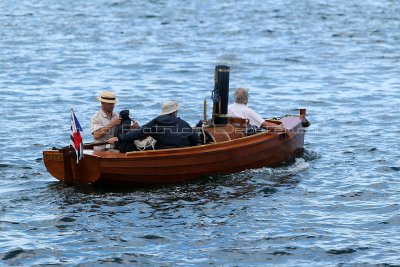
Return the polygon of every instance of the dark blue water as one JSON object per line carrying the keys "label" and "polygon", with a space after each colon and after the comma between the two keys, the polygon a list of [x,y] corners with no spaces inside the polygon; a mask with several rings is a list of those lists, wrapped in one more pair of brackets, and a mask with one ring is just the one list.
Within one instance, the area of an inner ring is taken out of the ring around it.
{"label": "dark blue water", "polygon": [[[400,2],[395,0],[368,1],[177,1],[122,1],[75,1],[0,1],[0,92],[1,97],[0,158],[0,265],[10,266],[75,265],[89,266],[108,265],[169,266],[335,266],[372,265],[387,266],[400,264],[400,118],[400,18]],[[266,117],[297,113],[297,108],[306,107],[312,126],[306,134],[306,153],[294,162],[280,167],[245,171],[234,175],[210,177],[190,183],[153,188],[103,188],[88,186],[64,187],[46,172],[42,162],[42,150],[69,143],[69,109],[73,107],[84,129],[84,141],[91,141],[89,119],[100,108],[95,96],[102,90],[114,90],[120,99],[117,110],[128,108],[142,124],[157,115],[161,101],[172,99],[182,102],[181,116],[192,124],[202,117],[203,100],[213,90],[213,69],[218,63],[231,66],[231,89],[242,85],[250,89],[250,106]]]}

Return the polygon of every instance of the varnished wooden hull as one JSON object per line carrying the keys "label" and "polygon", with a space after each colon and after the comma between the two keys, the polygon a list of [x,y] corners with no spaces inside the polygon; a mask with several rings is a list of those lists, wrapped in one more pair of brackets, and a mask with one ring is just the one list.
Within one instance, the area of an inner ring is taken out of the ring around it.
{"label": "varnished wooden hull", "polygon": [[[269,133],[265,132],[234,140],[192,147],[162,150],[134,152],[125,154],[106,151],[85,150],[83,160],[77,165],[74,159],[69,160],[67,166],[70,162],[72,172],[71,176],[74,183],[82,184],[93,183],[101,183],[117,185],[152,184],[182,182],[192,180],[202,176],[218,174],[228,174],[250,169],[276,165],[296,156],[303,149],[304,141],[304,131],[299,117],[287,117],[282,119],[284,126],[292,132],[291,138],[284,134]],[[63,150],[48,150],[43,152],[45,165],[49,172],[60,181],[67,182],[68,169],[63,160]]]}

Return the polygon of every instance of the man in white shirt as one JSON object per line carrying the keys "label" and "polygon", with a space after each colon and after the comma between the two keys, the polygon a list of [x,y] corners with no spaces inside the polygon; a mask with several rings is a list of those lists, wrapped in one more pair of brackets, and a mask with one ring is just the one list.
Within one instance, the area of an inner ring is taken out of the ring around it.
{"label": "man in white shirt", "polygon": [[239,118],[248,119],[250,125],[255,126],[259,128],[265,128],[263,129],[286,131],[282,127],[272,123],[266,121],[257,113],[253,110],[247,106],[249,96],[248,89],[244,88],[237,88],[234,94],[235,103],[228,106],[228,117],[235,117]]}
{"label": "man in white shirt", "polygon": [[[118,114],[113,111],[114,107],[118,100],[114,92],[103,91],[97,98],[101,103],[101,108],[91,119],[91,131],[93,135],[94,139],[94,143],[101,143],[106,142],[110,138],[114,136],[116,126],[120,124],[121,120]],[[94,150],[105,150],[106,146],[105,145],[99,146],[94,146]],[[115,147],[113,144],[111,148]]]}

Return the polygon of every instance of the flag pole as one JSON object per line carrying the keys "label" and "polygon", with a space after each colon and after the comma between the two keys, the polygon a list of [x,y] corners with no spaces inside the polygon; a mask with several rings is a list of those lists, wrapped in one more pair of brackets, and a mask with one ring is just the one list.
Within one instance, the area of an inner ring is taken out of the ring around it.
{"label": "flag pole", "polygon": [[80,132],[82,132],[83,131],[77,118],[72,108],[71,109],[71,142],[71,152],[73,148],[76,154],[76,163],[79,164],[79,161],[84,157],[83,152],[83,142],[82,137]]}

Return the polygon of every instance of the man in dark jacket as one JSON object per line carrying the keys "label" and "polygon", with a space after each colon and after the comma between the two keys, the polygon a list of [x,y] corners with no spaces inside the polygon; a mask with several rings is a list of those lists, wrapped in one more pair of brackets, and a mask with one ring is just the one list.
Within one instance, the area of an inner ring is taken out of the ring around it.
{"label": "man in dark jacket", "polygon": [[176,116],[180,106],[179,102],[171,101],[167,101],[162,104],[162,110],[159,116],[149,122],[140,129],[131,131],[127,133],[118,135],[118,137],[113,137],[108,140],[109,143],[113,143],[117,141],[122,142],[132,142],[147,136],[151,136],[156,140],[155,149],[162,149],[194,146],[198,144],[198,135],[194,132],[189,124],[185,121]]}

